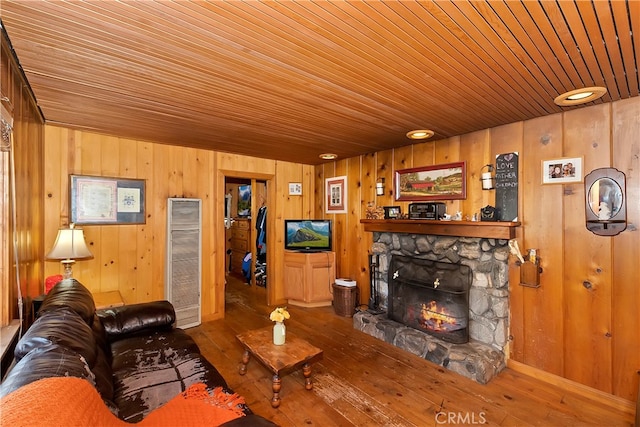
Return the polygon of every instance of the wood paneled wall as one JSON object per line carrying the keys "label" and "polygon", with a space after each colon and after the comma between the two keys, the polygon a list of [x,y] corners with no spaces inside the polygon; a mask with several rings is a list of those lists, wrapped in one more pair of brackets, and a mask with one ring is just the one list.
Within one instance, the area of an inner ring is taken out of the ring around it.
{"label": "wood paneled wall", "polygon": [[[9,46],[4,30],[2,30],[0,56],[0,66],[1,72],[0,91],[2,100],[3,118],[8,121],[13,120],[12,152],[0,152],[3,176],[2,181],[3,192],[1,225],[3,230],[0,270],[2,286],[0,293],[1,305],[0,314],[2,326],[18,316],[18,283],[24,302],[25,317],[29,314],[30,298],[39,295],[42,289],[42,253],[44,245],[43,230],[43,167],[44,121]],[[11,169],[15,170],[15,181],[11,176]],[[15,183],[15,199],[12,195],[12,188]],[[17,251],[13,250],[15,240]],[[11,158],[14,164],[12,169]]]}
{"label": "wood paneled wall", "polygon": [[[314,216],[334,218],[338,274],[358,281],[361,303],[366,303],[369,295],[368,255],[373,236],[364,232],[359,222],[365,215],[367,204],[372,201],[376,206],[399,205],[407,212],[408,202],[395,202],[393,187],[394,170],[457,161],[467,161],[467,197],[464,201],[447,201],[447,212],[461,211],[470,216],[484,206],[495,203],[494,191],[482,191],[479,179],[482,165],[495,162],[495,155],[516,151],[520,154],[519,185],[519,220],[523,223],[516,232],[520,249],[537,248],[542,264],[541,287],[536,289],[519,286],[519,269],[511,259],[510,280],[511,297],[510,358],[522,364],[633,401],[637,398],[640,363],[640,230],[640,99],[636,97],[609,104],[596,105],[438,141],[420,143],[388,151],[326,163],[315,168],[316,206]],[[626,174],[628,229],[616,237],[595,236],[585,228],[585,192],[583,183],[542,185],[541,161],[562,157],[583,157],[584,174],[601,167],[615,167]],[[324,179],[343,175],[348,177],[348,214],[324,214]],[[375,183],[380,176],[385,178],[386,192],[385,196],[375,196]]]}
{"label": "wood paneled wall", "polygon": [[[203,231],[202,312],[205,320],[222,317],[224,313],[225,260],[224,189],[225,175],[266,181],[267,194],[269,243],[268,262],[275,266],[283,264],[283,218],[310,216],[311,209],[301,196],[288,196],[288,182],[302,182],[306,194],[312,194],[312,166],[283,162],[196,149],[182,148],[103,135],[49,125],[45,126],[45,189],[44,194],[45,216],[44,220],[45,248],[50,248],[55,240],[58,228],[69,224],[69,174],[74,174],[142,179],[146,181],[146,223],[138,225],[84,225],[82,230],[95,258],[78,262],[73,266],[74,277],[94,292],[119,290],[127,304],[164,299],[164,279],[167,197],[202,198]],[[274,268],[269,271],[269,303],[284,302],[280,269]],[[60,262],[45,262],[45,276],[61,273]]]}

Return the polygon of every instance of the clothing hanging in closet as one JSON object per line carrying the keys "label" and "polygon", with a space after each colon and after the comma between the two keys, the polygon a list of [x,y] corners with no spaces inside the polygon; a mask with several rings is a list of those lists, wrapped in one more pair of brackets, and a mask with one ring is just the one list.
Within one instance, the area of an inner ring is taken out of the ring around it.
{"label": "clothing hanging in closet", "polygon": [[256,284],[259,286],[266,287],[266,277],[267,279],[266,270],[266,215],[267,209],[264,205],[259,208],[256,220],[256,261],[255,274]]}
{"label": "clothing hanging in closet", "polygon": [[264,258],[266,254],[266,213],[267,209],[265,205],[259,208],[256,220],[256,251],[258,259]]}

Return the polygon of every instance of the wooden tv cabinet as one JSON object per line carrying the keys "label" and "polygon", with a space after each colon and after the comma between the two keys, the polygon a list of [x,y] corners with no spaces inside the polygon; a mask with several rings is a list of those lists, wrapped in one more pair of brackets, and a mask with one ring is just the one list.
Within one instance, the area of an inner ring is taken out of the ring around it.
{"label": "wooden tv cabinet", "polygon": [[333,298],[332,286],[335,281],[335,252],[313,252],[309,253],[286,250],[284,256],[284,292],[289,304],[299,306],[310,307],[331,306]]}

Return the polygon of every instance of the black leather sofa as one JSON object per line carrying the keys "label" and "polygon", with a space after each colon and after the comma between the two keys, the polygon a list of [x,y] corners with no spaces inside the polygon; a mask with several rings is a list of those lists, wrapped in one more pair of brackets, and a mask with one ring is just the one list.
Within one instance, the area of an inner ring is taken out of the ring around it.
{"label": "black leather sofa", "polygon": [[[85,379],[94,385],[110,411],[122,420],[133,423],[140,421],[153,410],[161,406],[193,384],[204,383],[209,391],[221,386],[225,392],[232,393],[223,377],[209,361],[202,356],[197,345],[185,331],[175,327],[175,310],[168,300],[130,305],[96,311],[94,300],[89,290],[75,279],[66,279],[54,286],[43,301],[36,320],[19,341],[15,349],[15,363],[0,386],[0,398],[23,386],[46,377],[72,376]],[[222,425],[229,426],[272,426],[276,425],[254,413],[243,403],[241,408],[245,415]]]}

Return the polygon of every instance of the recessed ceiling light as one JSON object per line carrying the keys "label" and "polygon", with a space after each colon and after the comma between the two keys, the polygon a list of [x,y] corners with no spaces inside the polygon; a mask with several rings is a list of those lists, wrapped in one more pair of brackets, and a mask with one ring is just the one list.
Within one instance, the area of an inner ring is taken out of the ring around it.
{"label": "recessed ceiling light", "polygon": [[554,99],[555,104],[562,106],[570,106],[584,104],[595,100],[603,96],[607,91],[607,89],[603,87],[586,87],[588,88],[576,89],[560,95]]}
{"label": "recessed ceiling light", "polygon": [[319,157],[324,160],[333,160],[337,158],[338,156],[337,154],[331,153],[322,153],[324,154],[320,154]]}
{"label": "recessed ceiling light", "polygon": [[422,129],[418,130],[413,130],[407,133],[406,136],[410,139],[418,140],[423,139],[427,139],[433,136],[434,132],[430,130]]}

